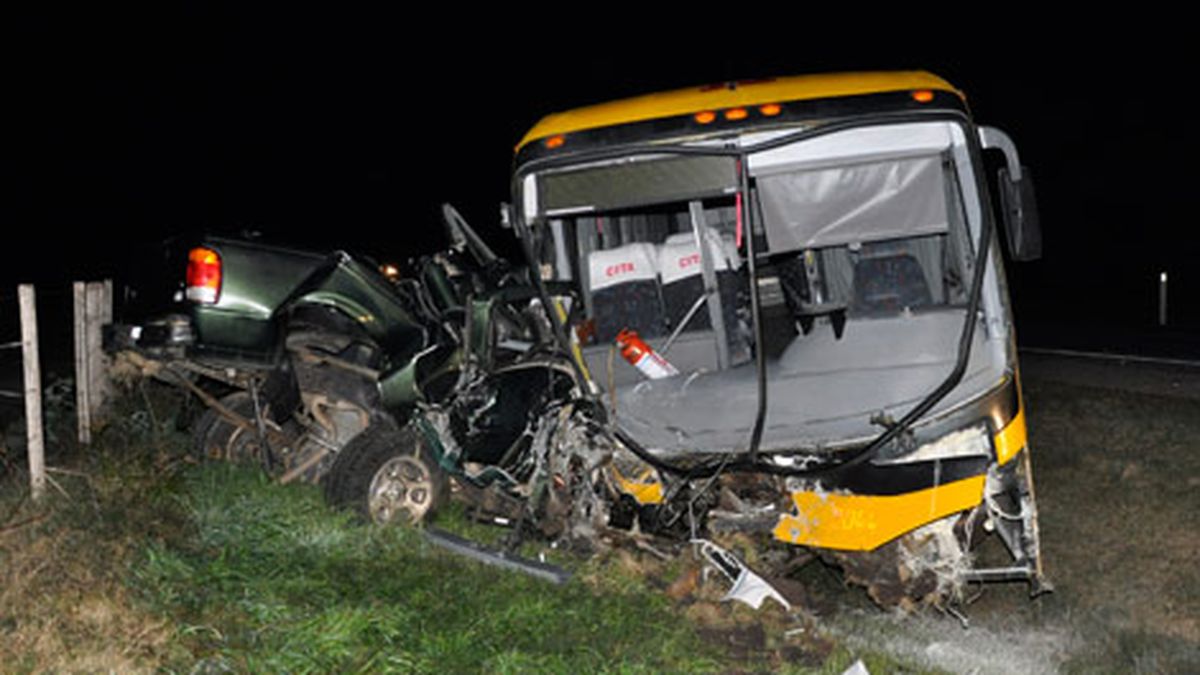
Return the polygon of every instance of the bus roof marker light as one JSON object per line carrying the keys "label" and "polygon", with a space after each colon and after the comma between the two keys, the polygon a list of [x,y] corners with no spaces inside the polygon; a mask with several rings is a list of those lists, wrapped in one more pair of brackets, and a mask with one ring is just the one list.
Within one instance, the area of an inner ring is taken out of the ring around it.
{"label": "bus roof marker light", "polygon": [[761,105],[758,110],[760,114],[767,117],[771,117],[778,116],[782,111],[782,107],[778,104],[772,103]]}
{"label": "bus roof marker light", "polygon": [[703,111],[695,114],[694,118],[696,122],[702,125],[706,125],[712,123],[716,118],[716,113],[712,111]]}
{"label": "bus roof marker light", "polygon": [[931,90],[916,90],[911,92],[911,96],[913,100],[919,103],[929,103],[933,101],[934,97],[934,92]]}
{"label": "bus roof marker light", "polygon": [[545,141],[545,148],[553,150],[562,147],[565,143],[565,135],[560,134],[547,138]]}
{"label": "bus roof marker light", "polygon": [[748,112],[746,108],[737,107],[725,110],[723,114],[725,119],[729,121],[738,121],[746,119],[748,116]]}

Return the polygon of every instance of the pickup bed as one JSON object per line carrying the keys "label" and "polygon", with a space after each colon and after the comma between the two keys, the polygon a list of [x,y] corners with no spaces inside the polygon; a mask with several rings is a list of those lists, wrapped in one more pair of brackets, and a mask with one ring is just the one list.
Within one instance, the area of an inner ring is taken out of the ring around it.
{"label": "pickup bed", "polygon": [[408,361],[424,342],[424,328],[413,314],[410,300],[368,261],[344,252],[320,253],[242,240],[209,237],[188,248],[186,268],[176,293],[174,309],[139,326],[113,326],[114,344],[213,363],[252,367],[273,366],[283,354],[287,333],[300,325],[309,330],[315,325],[336,332],[351,331],[371,341],[388,360]]}

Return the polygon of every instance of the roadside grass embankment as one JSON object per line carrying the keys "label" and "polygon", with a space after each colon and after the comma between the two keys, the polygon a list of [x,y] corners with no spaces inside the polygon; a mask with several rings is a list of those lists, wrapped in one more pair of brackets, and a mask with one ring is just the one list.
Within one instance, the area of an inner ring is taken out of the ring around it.
{"label": "roadside grass embankment", "polygon": [[[718,602],[678,602],[662,592],[665,577],[679,568],[660,565],[652,576],[622,552],[569,563],[576,577],[562,587],[457,557],[434,548],[416,530],[367,526],[327,507],[315,487],[276,484],[254,469],[220,464],[197,465],[187,460],[187,436],[174,428],[174,392],[137,389],[118,404],[111,424],[90,448],[58,447],[48,498],[36,505],[27,498],[18,463],[6,458],[7,475],[0,476],[0,664],[10,672],[840,672],[862,655],[838,647],[812,627],[798,640],[783,637],[795,620],[777,607],[760,613]],[[474,528],[453,508],[439,525],[462,532]],[[881,655],[866,655],[871,672],[894,670],[897,662]]]}

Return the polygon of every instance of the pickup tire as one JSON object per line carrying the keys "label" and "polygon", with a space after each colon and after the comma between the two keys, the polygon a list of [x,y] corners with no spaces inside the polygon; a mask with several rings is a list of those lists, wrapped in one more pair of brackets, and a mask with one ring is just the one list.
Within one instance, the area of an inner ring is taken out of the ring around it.
{"label": "pickup tire", "polygon": [[[204,461],[222,460],[243,464],[262,465],[262,460],[257,433],[235,424],[223,416],[214,408],[209,408],[199,418],[193,428],[192,438],[193,444],[192,453],[197,460]],[[221,405],[238,415],[253,422],[254,416],[254,403],[249,393],[244,391],[236,391],[219,400]]]}
{"label": "pickup tire", "polygon": [[[218,460],[224,457],[224,445],[235,426],[213,407],[208,407],[198,418],[192,428],[192,456],[198,460]],[[237,391],[218,399],[221,405],[240,415],[247,413],[253,414],[253,402],[247,392]]]}
{"label": "pickup tire", "polygon": [[390,422],[377,422],[347,443],[337,455],[325,482],[325,495],[328,502],[336,507],[352,510],[363,520],[379,524],[418,524],[429,520],[445,502],[449,494],[448,478],[422,434],[411,425],[399,428]]}
{"label": "pickup tire", "polygon": [[223,418],[212,408],[206,408],[200,414],[192,425],[191,434],[192,443],[191,456],[197,460],[209,459],[209,450],[216,447],[213,436],[215,427],[220,423],[224,422]]}

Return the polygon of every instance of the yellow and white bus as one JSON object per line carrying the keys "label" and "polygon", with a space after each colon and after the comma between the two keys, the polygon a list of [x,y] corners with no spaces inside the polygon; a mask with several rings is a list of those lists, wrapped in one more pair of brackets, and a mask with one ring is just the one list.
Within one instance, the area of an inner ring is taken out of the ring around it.
{"label": "yellow and white bus", "polygon": [[[688,521],[692,529],[741,530],[816,551],[836,561],[883,605],[944,599],[970,581],[1025,580],[1036,593],[1045,588],[1012,321],[998,242],[1002,233],[1012,260],[1036,259],[1041,250],[1031,182],[1008,135],[972,121],[964,95],[945,80],[925,72],[872,72],[763,79],[671,91],[548,115],[529,131],[516,148],[511,219],[546,293],[574,300],[555,328],[607,412],[608,424],[629,458],[613,463],[613,475],[636,507],[643,530]],[[979,533],[995,532],[1011,556],[1009,564],[980,568],[968,553]],[[985,174],[984,154],[995,149],[1003,166],[994,180]],[[636,359],[650,353],[661,367],[641,370],[616,353]]]}

